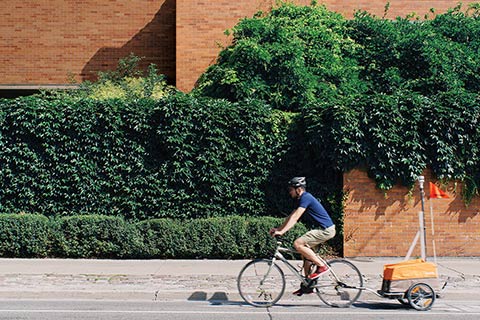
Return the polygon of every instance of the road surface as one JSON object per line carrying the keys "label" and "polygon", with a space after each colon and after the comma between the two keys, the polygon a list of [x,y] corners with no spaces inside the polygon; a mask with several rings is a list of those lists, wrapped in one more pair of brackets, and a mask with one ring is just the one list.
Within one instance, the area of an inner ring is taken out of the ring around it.
{"label": "road surface", "polygon": [[188,320],[192,319],[201,320],[223,319],[242,320],[254,320],[258,319],[273,320],[302,320],[310,318],[335,320],[366,319],[410,320],[414,319],[423,320],[427,319],[445,320],[464,319],[469,320],[480,319],[480,304],[478,299],[459,301],[437,300],[431,311],[422,312],[406,308],[396,301],[391,300],[379,301],[381,300],[363,301],[350,308],[344,309],[331,308],[324,305],[319,301],[310,300],[305,302],[288,301],[267,309],[251,307],[239,301],[131,301],[85,300],[12,300],[0,300],[0,319],[27,319],[46,320],[69,319],[73,320],[84,319],[113,319],[128,320],[137,319]]}

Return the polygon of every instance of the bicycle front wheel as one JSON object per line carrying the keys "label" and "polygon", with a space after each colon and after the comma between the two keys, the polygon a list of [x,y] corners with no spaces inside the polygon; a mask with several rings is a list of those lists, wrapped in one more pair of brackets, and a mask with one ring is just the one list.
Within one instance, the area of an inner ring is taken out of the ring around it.
{"label": "bicycle front wheel", "polygon": [[363,279],[361,274],[357,267],[349,261],[342,259],[336,259],[327,262],[331,270],[317,279],[317,283],[314,287],[317,294],[324,303],[330,306],[343,308],[351,306],[359,297],[362,290],[360,289],[363,285]]}
{"label": "bicycle front wheel", "polygon": [[240,295],[248,304],[258,307],[268,307],[274,305],[283,295],[285,288],[285,279],[283,271],[274,263],[271,260],[263,259],[251,261],[242,268],[237,279],[237,284]]}

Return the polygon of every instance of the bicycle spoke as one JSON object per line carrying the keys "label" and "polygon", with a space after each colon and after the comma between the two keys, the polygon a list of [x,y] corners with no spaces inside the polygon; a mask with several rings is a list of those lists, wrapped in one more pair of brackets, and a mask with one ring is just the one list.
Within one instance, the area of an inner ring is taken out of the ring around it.
{"label": "bicycle spoke", "polygon": [[318,279],[315,287],[317,294],[321,300],[329,306],[340,307],[347,307],[353,304],[359,297],[361,293],[360,289],[363,285],[363,279],[358,269],[351,262],[341,259],[328,261],[331,271],[325,274]]}
{"label": "bicycle spoke", "polygon": [[410,288],[407,292],[407,298],[410,305],[414,308],[421,311],[429,310],[432,306],[436,298],[434,290],[427,284],[423,283],[417,283]]}
{"label": "bicycle spoke", "polygon": [[283,272],[276,264],[272,264],[271,260],[255,260],[248,263],[241,271],[238,277],[237,282],[239,293],[246,302],[252,305],[260,307],[267,307],[273,305],[280,299],[284,292],[285,288],[285,280]]}

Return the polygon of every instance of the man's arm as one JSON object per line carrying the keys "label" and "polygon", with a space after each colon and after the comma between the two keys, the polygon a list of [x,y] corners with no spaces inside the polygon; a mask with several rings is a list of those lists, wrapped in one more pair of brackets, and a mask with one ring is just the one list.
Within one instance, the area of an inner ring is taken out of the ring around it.
{"label": "man's arm", "polygon": [[292,212],[285,220],[282,225],[278,228],[274,228],[270,230],[270,234],[273,236],[280,236],[284,234],[294,226],[298,221],[305,211],[307,209],[300,207],[299,207],[293,211]]}

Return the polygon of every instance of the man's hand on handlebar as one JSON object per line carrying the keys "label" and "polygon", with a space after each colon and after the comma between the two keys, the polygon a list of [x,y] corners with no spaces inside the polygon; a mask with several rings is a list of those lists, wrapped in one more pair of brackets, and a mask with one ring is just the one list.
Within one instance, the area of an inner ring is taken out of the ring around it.
{"label": "man's hand on handlebar", "polygon": [[276,228],[272,228],[271,230],[270,228],[269,234],[273,237],[279,237],[283,235],[283,233],[277,230],[279,229]]}

